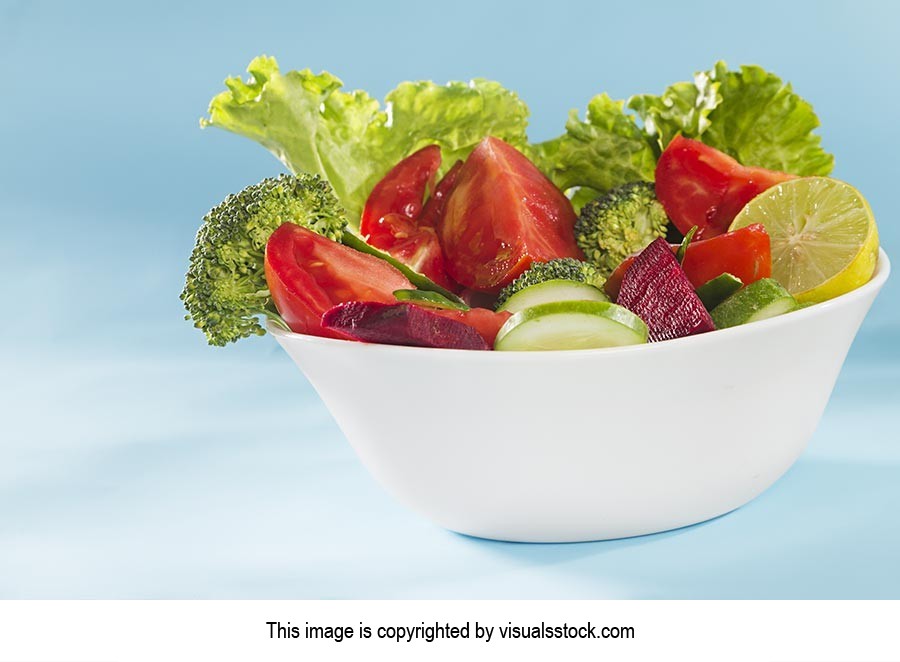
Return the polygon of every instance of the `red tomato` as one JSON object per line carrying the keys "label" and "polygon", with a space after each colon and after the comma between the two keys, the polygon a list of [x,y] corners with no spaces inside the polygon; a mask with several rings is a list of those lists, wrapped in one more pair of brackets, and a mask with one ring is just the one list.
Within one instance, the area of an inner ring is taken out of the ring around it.
{"label": "red tomato", "polygon": [[458,288],[447,275],[442,251],[433,227],[433,220],[441,212],[443,198],[453,181],[445,182],[452,171],[442,179],[429,203],[431,210],[427,214],[433,219],[423,225],[416,218],[424,215],[423,202],[427,190],[433,187],[433,180],[441,162],[440,148],[435,144],[419,150],[396,165],[374,188],[367,201],[361,218],[360,231],[369,244],[387,252],[406,265],[444,287],[451,290]]}
{"label": "red tomato", "polygon": [[444,256],[434,227],[421,227],[412,219],[404,215],[391,213],[379,220],[380,233],[389,234],[393,237],[393,242],[384,248],[395,258],[415,271],[426,276],[436,283],[450,290],[455,290],[459,288],[447,275]]}
{"label": "red tomato", "polygon": [[[691,242],[687,248],[682,266],[688,278],[695,288],[726,272],[736,276],[746,285],[762,278],[771,277],[771,261],[770,238],[762,224],[754,224],[729,233],[720,235],[708,239]],[[611,275],[603,287],[612,300],[616,300],[625,273],[634,261],[634,255],[623,261]],[[680,245],[671,245],[672,251],[677,251]]]}
{"label": "red tomato", "polygon": [[576,217],[570,202],[527,158],[510,145],[496,138],[488,137],[481,142],[469,156],[459,171],[456,184],[447,200],[444,216],[437,229],[447,262],[448,272],[453,279],[466,287],[480,291],[495,292],[519,275],[534,261],[544,261],[564,257],[584,258],[575,242],[573,229]]}
{"label": "red tomato", "polygon": [[421,212],[426,192],[431,186],[441,162],[440,148],[436,145],[430,145],[419,150],[398,163],[387,174],[374,188],[367,200],[360,220],[360,232],[372,246],[388,251],[393,241],[393,235],[381,233],[382,228],[377,224],[385,215],[393,213],[415,218]]}
{"label": "red tomato", "polygon": [[279,313],[293,331],[306,334],[341,338],[345,336],[321,326],[321,316],[336,304],[356,300],[395,303],[394,290],[414,287],[400,272],[383,260],[347,247],[293,223],[284,223],[269,237],[265,252],[265,275],[272,298]]}
{"label": "red tomato", "polygon": [[495,312],[484,308],[472,308],[466,311],[439,309],[429,308],[434,312],[445,317],[458,320],[473,327],[484,339],[492,347],[497,334],[502,326],[511,315],[508,311]]}
{"label": "red tomato", "polygon": [[745,167],[731,157],[698,141],[676,136],[670,143],[659,159],[655,174],[656,194],[675,226],[685,235],[694,225],[698,227],[696,239],[710,238],[726,232],[738,212],[752,199],[770,187],[796,176],[755,167]]}
{"label": "red tomato", "polygon": [[439,182],[435,188],[433,193],[425,205],[418,220],[418,226],[437,227],[443,217],[447,199],[452,191],[458,178],[459,171],[463,165],[463,161],[457,161]]}

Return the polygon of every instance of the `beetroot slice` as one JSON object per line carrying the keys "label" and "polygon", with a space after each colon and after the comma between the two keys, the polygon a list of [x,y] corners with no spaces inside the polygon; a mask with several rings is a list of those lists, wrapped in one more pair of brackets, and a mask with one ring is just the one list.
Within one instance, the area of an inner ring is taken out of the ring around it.
{"label": "beetroot slice", "polygon": [[422,307],[407,303],[390,304],[356,301],[337,305],[325,312],[322,318],[322,326],[338,331],[362,342],[454,349],[487,350],[492,349],[481,335],[472,327],[462,322],[439,315]]}
{"label": "beetroot slice", "polygon": [[637,315],[648,325],[650,342],[672,339],[715,330],[713,322],[667,242],[660,237],[646,247],[635,259],[623,278],[617,302]]}

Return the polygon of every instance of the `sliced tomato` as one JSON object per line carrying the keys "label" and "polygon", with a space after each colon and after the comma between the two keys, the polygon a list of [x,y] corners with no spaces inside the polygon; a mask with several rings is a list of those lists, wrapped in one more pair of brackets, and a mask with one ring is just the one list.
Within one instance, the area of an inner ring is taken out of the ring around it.
{"label": "sliced tomato", "polygon": [[[447,289],[457,289],[457,285],[451,281],[446,272],[443,253],[433,227],[434,221],[442,210],[444,197],[448,189],[452,187],[452,177],[449,181],[446,174],[438,186],[434,187],[434,178],[441,162],[440,147],[431,145],[416,152],[399,163],[375,186],[366,203],[360,223],[360,231],[370,245],[390,253],[393,257]],[[430,221],[422,224],[418,218],[424,215],[423,202],[427,191],[434,189],[428,213]]]}
{"label": "sliced tomato", "polygon": [[360,232],[372,246],[388,251],[395,240],[392,235],[383,233],[384,227],[378,225],[379,221],[388,214],[401,214],[411,218],[416,218],[422,210],[426,192],[433,187],[434,178],[441,164],[441,155],[439,145],[430,145],[417,151],[394,166],[375,187],[367,199],[360,221]]}
{"label": "sliced tomato", "polygon": [[289,327],[295,332],[313,335],[345,338],[341,333],[321,327],[321,318],[325,311],[340,303],[356,300],[392,303],[396,301],[393,292],[398,289],[409,289],[414,287],[398,270],[379,258],[354,250],[293,223],[284,223],[270,237],[266,246],[264,267],[267,283],[276,308]]}
{"label": "sliced tomato", "polygon": [[491,348],[501,327],[512,314],[506,311],[496,312],[483,308],[472,308],[466,311],[429,308],[434,312],[445,317],[458,320],[473,327],[484,338]]}
{"label": "sliced tomato", "polygon": [[698,141],[676,136],[670,143],[659,159],[655,175],[656,194],[675,226],[685,235],[693,226],[698,226],[697,239],[705,239],[725,233],[738,212],[752,199],[772,186],[795,177],[789,174],[756,167],[746,167],[728,155]]}
{"label": "sliced tomato", "polygon": [[459,171],[456,183],[447,200],[444,216],[437,228],[451,278],[464,286],[478,291],[495,292],[519,275],[534,261],[548,261],[555,258],[572,257],[583,259],[583,255],[575,242],[573,229],[576,217],[570,202],[527,158],[510,145],[494,137],[488,137],[483,140],[468,157]]}
{"label": "sliced tomato", "polygon": [[[682,266],[688,278],[695,288],[724,273],[729,273],[740,278],[745,285],[771,275],[771,259],[770,238],[762,224],[754,224],[744,228],[708,239],[691,242],[686,250]],[[610,276],[604,287],[607,294],[615,301],[625,273],[634,261],[633,256],[623,261]],[[673,244],[671,249],[677,252],[679,245]]]}
{"label": "sliced tomato", "polygon": [[464,162],[458,160],[441,179],[435,188],[433,193],[426,203],[418,220],[418,226],[437,227],[442,219],[448,198],[457,181],[459,172]]}
{"label": "sliced tomato", "polygon": [[450,290],[458,290],[458,285],[451,280],[447,274],[444,256],[435,229],[431,227],[420,227],[416,221],[402,214],[390,213],[378,221],[378,234],[383,237],[390,236],[393,240],[376,247],[387,251],[395,258],[415,271],[426,276],[436,283]]}

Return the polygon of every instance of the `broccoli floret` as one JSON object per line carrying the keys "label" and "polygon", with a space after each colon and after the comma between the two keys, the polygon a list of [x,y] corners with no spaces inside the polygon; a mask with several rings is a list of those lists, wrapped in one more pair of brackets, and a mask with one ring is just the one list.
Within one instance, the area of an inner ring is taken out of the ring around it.
{"label": "broccoli floret", "polygon": [[197,236],[181,298],[188,312],[186,318],[205,333],[209,344],[219,346],[253,335],[265,334],[258,317],[264,315],[278,319],[267,288],[264,271],[264,251],[268,238],[283,222],[293,222],[335,240],[339,240],[347,223],[344,211],[335,197],[331,185],[317,175],[301,174],[296,176],[286,175],[270,178],[228,197],[205,216]]}
{"label": "broccoli floret", "polygon": [[656,238],[666,236],[668,221],[664,208],[656,198],[654,184],[650,182],[638,181],[619,186],[583,206],[575,228],[576,241],[590,263],[595,265],[607,278],[625,258],[643,249]]}
{"label": "broccoli floret", "polygon": [[528,287],[551,280],[567,280],[580,282],[595,286],[599,289],[603,287],[606,279],[593,264],[572,258],[562,258],[544,262],[535,262],[524,272],[501,291],[494,307],[498,310],[511,296]]}

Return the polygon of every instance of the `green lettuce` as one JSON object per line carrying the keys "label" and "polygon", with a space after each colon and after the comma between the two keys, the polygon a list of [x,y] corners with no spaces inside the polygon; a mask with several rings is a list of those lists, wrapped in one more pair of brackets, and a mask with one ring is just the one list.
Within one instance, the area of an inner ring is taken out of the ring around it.
{"label": "green lettuce", "polygon": [[575,200],[582,202],[622,184],[638,180],[653,180],[656,158],[652,141],[637,123],[634,116],[625,112],[624,102],[612,100],[606,93],[593,97],[589,102],[585,117],[582,121],[575,110],[571,111],[563,135],[532,147],[529,154],[539,168],[562,190],[579,189],[575,194]]}
{"label": "green lettuce", "polygon": [[692,82],[680,82],[669,86],[661,96],[646,94],[632,96],[628,101],[628,107],[636,111],[643,121],[646,133],[655,139],[660,152],[679,132],[688,137],[699,138],[710,126],[709,114],[722,101],[718,91],[720,83],[706,72],[698,72]]}
{"label": "green lettuce", "polygon": [[525,150],[528,107],[514,94],[497,83],[479,79],[467,83],[453,82],[443,86],[430,82],[403,83],[385,97],[385,107],[363,91],[343,92],[341,80],[326,72],[315,74],[308,70],[281,73],[275,58],[263,56],[255,58],[248,67],[250,79],[230,78],[225,81],[227,90],[214,97],[202,126],[215,126],[243,135],[262,144],[294,173],[307,172],[321,175],[328,180],[356,226],[367,196],[379,179],[400,160],[425,144],[438,144],[442,149],[445,167],[466,156],[479,141],[489,134]]}
{"label": "green lettuce", "polygon": [[697,73],[693,82],[675,83],[660,96],[640,95],[631,98],[627,105],[643,119],[645,131],[655,138],[659,149],[663,149],[677,133],[699,140],[729,154],[745,165],[758,166],[805,176],[829,174],[833,167],[834,157],[822,149],[820,136],[813,133],[820,123],[812,107],[777,76],[757,66],[742,66],[739,71],[729,71],[725,62],[718,62],[710,71]]}
{"label": "green lettuce", "polygon": [[584,120],[572,109],[562,135],[539,144],[529,144],[527,137],[528,108],[518,96],[497,83],[481,79],[440,85],[426,81],[402,83],[386,96],[384,106],[363,91],[343,92],[341,80],[329,73],[314,74],[309,70],[281,72],[275,59],[261,55],[248,65],[249,79],[230,78],[225,81],[227,90],[214,97],[202,126],[215,126],[249,137],[266,147],[294,173],[307,172],[321,175],[329,181],[355,227],[369,192],[391,167],[412,152],[431,143],[442,147],[444,169],[467,155],[482,138],[493,134],[521,150],[561,189],[570,193],[575,208],[618,185],[639,180],[653,181],[656,159],[676,133],[700,140],[737,158],[742,163],[804,175],[827,175],[833,167],[833,157],[821,148],[821,138],[813,132],[820,124],[811,106],[778,77],[754,65],[730,72],[722,61],[709,71],[697,73],[692,81],[673,84],[660,95],[641,94],[622,102],[601,93],[590,100]]}

